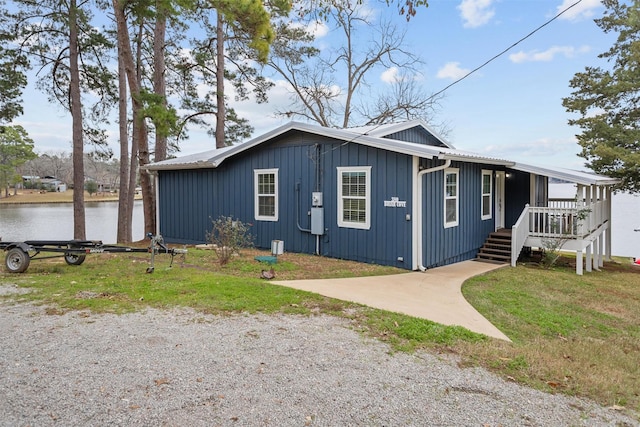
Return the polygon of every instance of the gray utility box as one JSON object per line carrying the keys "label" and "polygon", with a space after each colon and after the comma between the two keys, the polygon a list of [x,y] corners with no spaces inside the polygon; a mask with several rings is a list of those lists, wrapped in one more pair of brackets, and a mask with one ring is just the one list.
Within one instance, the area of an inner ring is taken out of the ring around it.
{"label": "gray utility box", "polygon": [[324,235],[324,209],[321,207],[311,207],[311,235]]}

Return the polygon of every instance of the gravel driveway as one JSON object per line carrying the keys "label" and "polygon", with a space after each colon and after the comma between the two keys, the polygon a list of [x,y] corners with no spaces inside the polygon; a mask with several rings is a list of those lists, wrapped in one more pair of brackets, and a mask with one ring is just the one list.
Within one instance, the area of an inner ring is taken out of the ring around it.
{"label": "gravel driveway", "polygon": [[[15,426],[319,426],[636,426],[638,421],[588,401],[542,393],[503,380],[481,369],[459,369],[455,363],[421,351],[415,354],[392,354],[385,344],[366,338],[350,329],[349,321],[326,316],[242,315],[226,317],[204,315],[188,310],[157,311],[120,315],[98,315],[83,311],[59,315],[46,315],[43,308],[7,302],[0,303],[0,426]],[[0,290],[3,294],[17,289],[5,284]]]}

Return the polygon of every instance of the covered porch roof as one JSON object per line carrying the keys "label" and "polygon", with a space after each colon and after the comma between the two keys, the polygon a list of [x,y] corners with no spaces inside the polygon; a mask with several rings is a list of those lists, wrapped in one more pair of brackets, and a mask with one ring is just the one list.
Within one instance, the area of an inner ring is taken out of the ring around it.
{"label": "covered porch roof", "polygon": [[532,165],[516,162],[510,169],[528,173],[550,177],[582,185],[589,186],[593,185],[600,186],[606,186],[618,184],[620,180],[602,175],[592,173],[573,170],[556,167],[545,167]]}

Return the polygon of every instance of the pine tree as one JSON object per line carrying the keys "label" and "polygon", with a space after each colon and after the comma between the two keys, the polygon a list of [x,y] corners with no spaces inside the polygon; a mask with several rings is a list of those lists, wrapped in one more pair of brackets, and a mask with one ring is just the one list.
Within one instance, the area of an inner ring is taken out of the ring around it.
{"label": "pine tree", "polygon": [[596,172],[620,179],[619,189],[640,193],[640,1],[635,0],[625,5],[617,0],[603,0],[606,11],[603,17],[594,21],[605,33],[618,32],[617,40],[609,50],[598,56],[612,64],[609,69],[598,67],[586,67],[584,72],[577,73],[569,83],[573,91],[570,96],[563,99],[563,105],[568,112],[578,113],[581,117],[569,120],[569,124],[579,126],[583,132],[576,137],[582,149],[579,155],[587,160],[587,166]]}

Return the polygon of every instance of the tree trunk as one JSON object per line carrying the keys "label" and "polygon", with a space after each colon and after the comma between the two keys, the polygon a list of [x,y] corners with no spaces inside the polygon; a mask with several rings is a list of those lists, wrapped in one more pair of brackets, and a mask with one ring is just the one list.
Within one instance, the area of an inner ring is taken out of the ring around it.
{"label": "tree trunk", "polygon": [[[131,47],[130,38],[124,11],[124,1],[120,0],[113,0],[114,12],[117,26],[118,40],[122,54],[122,58],[130,90],[130,94],[132,102],[133,120],[133,136],[132,147],[137,143],[138,149],[138,160],[140,167],[149,163],[148,137],[144,117],[140,114],[143,106],[139,96],[140,94],[140,86]],[[155,220],[154,197],[151,181],[148,173],[142,172],[140,176],[140,182],[142,190],[144,217],[145,229],[145,233],[156,233]],[[134,157],[132,155],[132,166]]]}
{"label": "tree trunk", "polygon": [[[166,95],[166,90],[165,71],[166,67],[165,60],[166,15],[160,1],[158,0],[156,4],[157,15],[154,30],[153,50],[154,62],[153,83],[154,93],[162,98],[162,105],[165,110],[167,106]],[[155,162],[167,159],[167,135],[163,132],[158,132],[158,128],[156,125],[155,146]]]}
{"label": "tree trunk", "polygon": [[73,181],[74,185],[73,202],[74,239],[79,240],[86,240],[84,196],[84,164],[82,108],[81,104],[79,66],[78,63],[78,38],[77,15],[77,7],[76,0],[71,0],[69,8],[69,55],[70,77],[70,109],[72,117],[73,164]]}
{"label": "tree trunk", "polygon": [[224,126],[226,113],[225,109],[224,88],[224,35],[223,28],[224,22],[222,14],[217,10],[216,48],[216,54],[217,58],[216,63],[216,94],[217,104],[216,127],[215,133],[216,143],[216,148],[221,148],[226,147]]}
{"label": "tree trunk", "polygon": [[130,161],[128,153],[129,146],[128,141],[127,114],[127,91],[126,74],[120,50],[120,45],[118,45],[118,65],[119,73],[118,77],[119,87],[119,101],[118,105],[119,111],[120,162],[119,175],[119,195],[118,216],[117,239],[117,243],[130,243],[132,240],[132,214],[133,208],[129,198],[129,192],[134,190],[129,185],[129,177]]}
{"label": "tree trunk", "polygon": [[[155,219],[155,197],[151,175],[145,170],[140,170],[140,184],[142,191],[145,231],[145,235],[149,233],[156,234]],[[150,159],[147,128],[144,119],[140,114],[140,108],[134,112],[134,133],[136,134],[138,143],[138,158],[139,166],[141,167],[149,163]]]}

